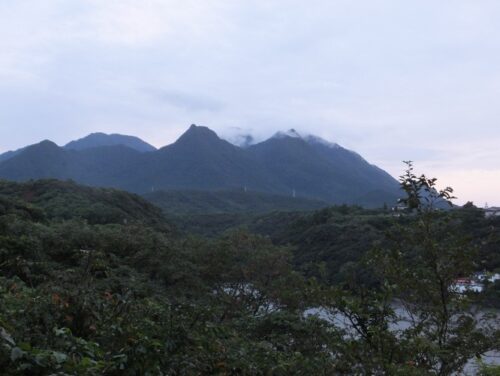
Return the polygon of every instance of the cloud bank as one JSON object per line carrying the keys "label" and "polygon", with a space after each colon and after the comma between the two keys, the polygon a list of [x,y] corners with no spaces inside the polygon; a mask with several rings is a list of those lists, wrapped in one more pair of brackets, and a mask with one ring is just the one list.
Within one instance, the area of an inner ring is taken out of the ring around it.
{"label": "cloud bank", "polygon": [[454,186],[461,201],[470,200],[500,204],[500,152],[499,107],[500,75],[500,2],[485,0],[402,1],[396,0],[269,1],[185,0],[80,0],[3,0],[0,5],[0,152],[49,138],[61,144],[94,131],[113,132],[137,135],[158,146],[173,142],[191,122],[206,125],[223,134],[230,134],[235,127],[251,131],[258,140],[269,136],[278,130],[292,128],[315,134],[353,149],[396,176],[402,168],[401,160],[413,159],[418,169],[437,177],[445,184]]}

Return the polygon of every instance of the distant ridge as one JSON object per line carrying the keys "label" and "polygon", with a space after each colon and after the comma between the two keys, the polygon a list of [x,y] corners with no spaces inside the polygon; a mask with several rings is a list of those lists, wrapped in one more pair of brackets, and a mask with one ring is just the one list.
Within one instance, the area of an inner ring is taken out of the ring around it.
{"label": "distant ridge", "polygon": [[[96,133],[92,133],[82,138],[67,143],[63,148],[69,150],[84,150],[98,147],[109,146],[115,146],[120,145],[125,146],[140,152],[149,152],[156,151],[156,148],[137,137],[118,134],[107,134],[98,132]],[[22,153],[28,146],[12,151],[8,151],[0,155],[0,163]]]}
{"label": "distant ridge", "polygon": [[156,148],[137,137],[118,134],[108,134],[97,132],[99,133],[92,133],[89,135],[80,139],[70,142],[64,146],[65,149],[74,150],[81,150],[98,147],[107,146],[112,146],[121,145],[126,146],[141,152],[151,152],[156,150]]}
{"label": "distant ridge", "polygon": [[356,153],[315,136],[302,137],[296,131],[280,132],[268,140],[242,148],[223,140],[213,131],[207,127],[193,125],[174,143],[157,150],[135,137],[116,135],[93,134],[69,144],[62,148],[49,141],[27,147],[0,163],[0,178],[22,181],[41,178],[71,179],[81,184],[118,188],[141,194],[159,190],[195,190],[200,191],[245,190],[277,195],[301,197],[336,204],[359,204],[368,207],[380,207],[385,203],[389,205],[395,203],[399,195],[399,186],[396,180],[381,169],[369,163]]}

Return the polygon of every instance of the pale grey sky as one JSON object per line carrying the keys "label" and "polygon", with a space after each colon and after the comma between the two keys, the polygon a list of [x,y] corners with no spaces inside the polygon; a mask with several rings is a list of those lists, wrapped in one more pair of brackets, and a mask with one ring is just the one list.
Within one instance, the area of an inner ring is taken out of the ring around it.
{"label": "pale grey sky", "polygon": [[401,160],[413,159],[418,170],[437,177],[444,184],[453,186],[461,202],[472,200],[479,205],[500,203],[500,0],[325,0],[321,1],[269,0],[0,0],[0,153],[48,138],[60,144],[96,131],[136,135],[157,146],[171,143],[192,123],[206,125],[225,136],[240,127],[262,139],[277,131],[294,127],[304,133],[313,133],[352,149],[397,177],[402,169]]}

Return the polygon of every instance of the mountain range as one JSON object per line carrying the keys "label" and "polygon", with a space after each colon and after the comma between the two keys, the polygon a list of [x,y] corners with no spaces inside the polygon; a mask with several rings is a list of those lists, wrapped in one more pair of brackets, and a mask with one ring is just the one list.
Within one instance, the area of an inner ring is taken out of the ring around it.
{"label": "mountain range", "polygon": [[271,194],[314,199],[336,204],[358,204],[369,207],[394,203],[400,193],[397,181],[383,170],[369,163],[358,154],[315,136],[301,137],[296,131],[279,132],[269,139],[256,144],[239,147],[224,140],[207,127],[192,125],[177,141],[170,145],[157,149],[136,137],[95,133],[61,147],[48,140],[15,151],[0,155],[0,178],[18,181],[44,178],[71,179],[79,183],[94,186],[114,187],[141,194],[161,190],[188,190],[211,191],[240,189]]}
{"label": "mountain range", "polygon": [[[140,152],[148,152],[157,150],[156,148],[137,137],[117,134],[107,134],[98,132],[96,133],[92,133],[87,136],[77,140],[72,141],[62,147],[67,150],[83,150],[97,147],[123,145]],[[0,154],[0,162],[11,158],[21,153],[26,147],[14,151],[10,151]]]}

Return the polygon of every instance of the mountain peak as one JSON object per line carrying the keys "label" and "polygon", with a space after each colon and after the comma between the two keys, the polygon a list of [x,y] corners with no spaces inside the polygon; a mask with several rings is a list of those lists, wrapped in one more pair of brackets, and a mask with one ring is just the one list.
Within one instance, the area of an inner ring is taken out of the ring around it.
{"label": "mountain peak", "polygon": [[46,151],[55,150],[60,150],[59,146],[53,142],[49,140],[44,140],[38,143],[26,146],[22,148],[12,151],[8,151],[0,155],[0,163],[10,159],[21,154],[27,150],[31,150],[31,151],[35,150],[39,151],[40,150]]}
{"label": "mountain peak", "polygon": [[64,148],[70,150],[81,150],[105,146],[111,146],[122,145],[133,149],[140,152],[146,152],[155,151],[156,148],[137,137],[133,136],[117,134],[107,134],[100,132],[96,132],[90,134],[87,136],[77,140],[69,142]]}
{"label": "mountain peak", "polygon": [[200,126],[195,124],[191,124],[191,125],[185,133],[185,134],[188,133],[207,134],[216,135],[216,133],[209,128],[205,126]]}
{"label": "mountain peak", "polygon": [[203,126],[199,126],[192,124],[186,132],[182,134],[176,142],[176,144],[180,143],[184,143],[194,141],[219,141],[220,139],[216,133],[207,127]]}
{"label": "mountain peak", "polygon": [[302,139],[302,138],[298,132],[294,129],[292,128],[284,132],[282,131],[277,132],[272,138],[295,138]]}
{"label": "mountain peak", "polygon": [[46,139],[36,144],[29,146],[32,147],[39,148],[48,150],[53,149],[59,149],[59,147],[57,144],[50,140]]}

